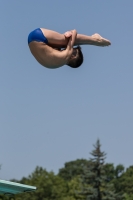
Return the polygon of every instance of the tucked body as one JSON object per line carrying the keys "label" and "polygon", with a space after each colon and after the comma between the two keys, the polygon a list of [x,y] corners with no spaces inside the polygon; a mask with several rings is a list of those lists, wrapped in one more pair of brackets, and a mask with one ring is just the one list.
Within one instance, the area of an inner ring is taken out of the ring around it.
{"label": "tucked body", "polygon": [[[68,31],[63,34],[50,30],[42,28],[38,28],[31,32],[28,37],[28,44],[31,52],[37,61],[42,65],[48,68],[57,68],[66,65],[75,68],[79,67],[83,62],[83,56],[80,45],[91,44],[89,45],[103,46],[107,46],[111,44],[110,41],[103,38],[98,34],[95,34],[91,36],[89,36],[81,34],[77,34],[77,30]],[[79,45],[76,47],[74,46]]]}

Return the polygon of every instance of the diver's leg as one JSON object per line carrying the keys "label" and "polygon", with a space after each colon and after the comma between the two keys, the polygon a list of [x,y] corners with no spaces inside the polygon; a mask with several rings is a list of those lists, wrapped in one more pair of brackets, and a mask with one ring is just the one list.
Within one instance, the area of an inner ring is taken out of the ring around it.
{"label": "diver's leg", "polygon": [[65,37],[65,35],[52,30],[48,30],[48,29],[41,28],[42,31],[44,35],[47,39],[48,41],[48,45],[55,48],[63,48],[67,46],[69,39],[70,38]]}
{"label": "diver's leg", "polygon": [[[73,45],[89,45],[104,46],[108,46],[112,43],[110,41],[102,37],[98,34],[97,33],[91,36],[81,34],[77,34],[76,41],[75,39],[75,44]],[[71,32],[72,31],[67,31],[67,32],[63,34],[67,37],[69,37],[69,36]]]}
{"label": "diver's leg", "polygon": [[[70,36],[71,36],[71,31],[67,31],[66,33],[62,34],[58,33],[58,32],[42,28],[41,29],[42,31],[46,38],[47,38],[48,42],[48,43],[51,47],[60,48],[66,47]],[[95,34],[91,36],[81,34],[77,34],[77,35],[74,45],[87,45],[104,46],[109,46],[111,44],[110,41],[102,37],[98,34]]]}

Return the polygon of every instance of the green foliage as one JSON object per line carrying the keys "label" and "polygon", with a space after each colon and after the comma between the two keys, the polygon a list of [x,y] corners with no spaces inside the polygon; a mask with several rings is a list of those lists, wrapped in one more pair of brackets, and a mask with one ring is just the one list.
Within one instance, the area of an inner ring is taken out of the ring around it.
{"label": "green foliage", "polygon": [[15,199],[14,195],[13,197],[6,195],[8,196],[4,195],[0,195],[0,200],[15,200]]}
{"label": "green foliage", "polygon": [[64,179],[65,180],[69,181],[73,179],[75,177],[83,173],[83,166],[86,165],[87,165],[88,161],[85,159],[77,159],[77,160],[65,163],[65,164],[64,168],[59,169],[59,171],[58,175]]}
{"label": "green foliage", "polygon": [[[56,175],[52,172],[48,172],[41,167],[37,167],[32,174],[27,177],[23,177],[20,181],[14,180],[16,179],[10,181],[18,182],[24,184],[36,186],[37,188],[36,192],[32,192],[19,195],[16,195],[16,200],[23,200],[21,199],[30,200],[89,200],[122,200],[124,193],[124,200],[133,200],[133,166],[131,166],[125,170],[123,165],[117,165],[115,168],[113,163],[105,163],[106,153],[101,151],[101,145],[98,139],[95,145],[94,144],[94,149],[91,153],[91,157],[89,160],[83,159],[77,159],[77,160],[65,163],[64,167],[60,169],[58,174]],[[10,200],[7,196],[0,195],[0,200]]]}
{"label": "green foliage", "polygon": [[115,169],[113,164],[111,163],[112,164],[107,163],[105,164],[104,164],[103,168],[104,166],[104,171],[106,175],[106,180],[107,182],[111,182],[115,177]]}
{"label": "green foliage", "polygon": [[3,198],[3,195],[0,195],[0,200],[3,200],[4,196]]}
{"label": "green foliage", "polygon": [[133,194],[128,195],[130,194],[128,194],[123,195],[125,196],[125,200],[133,200]]}
{"label": "green foliage", "polygon": [[115,167],[113,166],[115,165],[111,164],[108,163],[104,165],[104,168],[106,176],[106,181],[112,183],[114,186],[116,192],[119,193],[119,192],[123,193],[123,190],[121,190],[121,182],[120,180],[123,174],[125,169],[123,165],[120,164]]}
{"label": "green foliage", "polygon": [[122,191],[130,196],[132,196],[133,194],[133,166],[129,166],[131,167],[127,168],[125,172],[120,176],[119,181],[119,190],[123,190]]}
{"label": "green foliage", "polygon": [[123,194],[124,194],[124,192],[121,187],[121,177],[123,176],[124,172],[125,169],[123,165],[120,164],[115,167],[114,168],[114,177],[111,181],[113,184],[116,192],[119,193],[119,192]]}
{"label": "green foliage", "polygon": [[83,173],[81,181],[82,185],[83,186],[80,194],[84,195],[85,199],[88,200],[115,200],[122,199],[122,195],[120,195],[114,192],[114,186],[115,185],[111,184],[111,180],[113,179],[115,172],[113,165],[110,164],[106,165],[104,164],[106,156],[106,154],[105,153],[101,151],[101,145],[99,140],[98,139],[95,145],[94,144],[94,149],[91,153],[92,157],[89,161],[87,166],[84,167],[84,173]]}
{"label": "green foliage", "polygon": [[24,184],[32,185],[37,187],[37,188],[36,192],[32,193],[25,194],[20,196],[20,194],[18,198],[18,199],[22,199],[25,198],[25,200],[30,200],[28,199],[37,200],[54,200],[58,199],[58,200],[62,199],[62,198],[67,196],[67,185],[64,180],[60,177],[56,175],[52,172],[48,172],[44,169],[40,167],[37,167],[33,173],[27,178],[23,178],[20,182]]}
{"label": "green foliage", "polygon": [[83,198],[83,196],[78,194],[80,191],[81,190],[80,185],[80,177],[78,176],[76,177],[75,177],[68,182],[68,197],[74,199],[82,200]]}
{"label": "green foliage", "polygon": [[115,178],[117,178],[121,177],[121,176],[124,172],[125,169],[123,165],[120,164],[116,166],[115,171]]}

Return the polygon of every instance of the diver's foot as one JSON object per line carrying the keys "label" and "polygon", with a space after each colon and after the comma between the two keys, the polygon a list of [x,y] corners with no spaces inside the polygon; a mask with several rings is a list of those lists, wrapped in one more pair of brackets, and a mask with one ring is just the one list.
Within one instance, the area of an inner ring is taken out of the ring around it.
{"label": "diver's foot", "polygon": [[96,44],[94,45],[99,46],[104,46],[102,47],[107,46],[111,45],[111,42],[108,40],[102,37],[98,34],[96,33],[97,34],[93,34],[92,37],[96,40]]}

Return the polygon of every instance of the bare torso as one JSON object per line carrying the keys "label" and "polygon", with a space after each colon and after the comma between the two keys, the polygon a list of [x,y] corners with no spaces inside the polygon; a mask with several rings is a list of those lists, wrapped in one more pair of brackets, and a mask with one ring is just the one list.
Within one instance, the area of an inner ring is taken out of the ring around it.
{"label": "bare torso", "polygon": [[42,42],[40,42],[32,41],[29,45],[30,50],[33,55],[38,62],[42,65],[48,68],[57,68],[63,65],[65,65],[65,53],[60,52],[52,48],[46,44]]}
{"label": "bare torso", "polygon": [[[77,34],[76,30],[72,30],[70,35],[69,37],[64,35],[65,34],[60,34],[54,31],[49,30],[42,28],[41,29],[44,35],[47,39],[48,40],[48,44],[41,42],[36,41],[32,41],[29,43],[29,47],[31,52],[37,61],[42,65],[48,68],[57,68],[67,64],[70,60],[73,52],[73,48]],[[65,47],[65,50],[61,51],[57,50],[56,49],[64,47]],[[55,49],[53,48],[57,48]]]}

